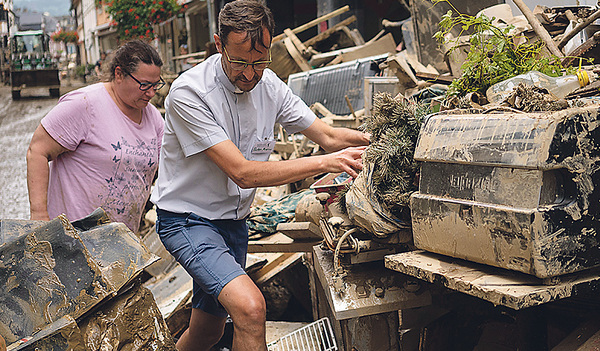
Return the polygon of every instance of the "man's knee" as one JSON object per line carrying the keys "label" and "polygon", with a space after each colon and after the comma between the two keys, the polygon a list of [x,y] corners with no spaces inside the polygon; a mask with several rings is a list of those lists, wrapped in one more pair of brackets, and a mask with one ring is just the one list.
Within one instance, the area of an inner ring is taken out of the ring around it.
{"label": "man's knee", "polygon": [[259,295],[248,299],[236,309],[232,311],[231,315],[234,325],[258,327],[264,326],[266,319],[266,304],[263,295]]}

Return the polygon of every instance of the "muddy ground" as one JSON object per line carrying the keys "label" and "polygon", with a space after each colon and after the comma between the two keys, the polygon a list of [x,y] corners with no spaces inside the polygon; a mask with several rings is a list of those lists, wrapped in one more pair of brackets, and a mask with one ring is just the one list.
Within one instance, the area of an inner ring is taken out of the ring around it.
{"label": "muddy ground", "polygon": [[[29,219],[29,207],[26,178],[26,152],[32,135],[41,120],[57,103],[58,98],[50,98],[48,90],[40,88],[23,90],[21,100],[12,101],[10,86],[1,85],[0,90],[0,149],[2,153],[0,160],[0,219]],[[73,89],[83,86],[83,82],[72,81],[70,82],[61,82],[61,95]]]}

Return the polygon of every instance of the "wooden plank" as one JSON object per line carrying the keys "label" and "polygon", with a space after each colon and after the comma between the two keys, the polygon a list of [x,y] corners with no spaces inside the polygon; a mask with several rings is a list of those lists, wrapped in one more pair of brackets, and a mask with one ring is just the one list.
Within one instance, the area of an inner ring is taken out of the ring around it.
{"label": "wooden plank", "polygon": [[560,39],[557,44],[558,49],[562,49],[568,42],[571,39],[597,19],[600,18],[600,10],[598,10],[589,16],[581,22],[576,25],[570,32],[564,34]]}
{"label": "wooden plank", "polygon": [[247,254],[246,261],[246,265],[245,270],[247,274],[250,274],[259,270],[265,266],[268,262],[267,259],[251,254]]}
{"label": "wooden plank", "polygon": [[388,58],[387,62],[390,68],[391,68],[398,79],[400,84],[405,87],[413,87],[418,84],[418,80],[414,74],[405,57],[404,52]]}
{"label": "wooden plank", "polygon": [[297,36],[288,28],[283,31],[292,42],[296,48],[304,58],[307,52],[307,48]]}
{"label": "wooden plank", "polygon": [[[340,8],[329,13],[319,17],[307,23],[293,29],[292,28],[292,32],[296,34],[315,26],[322,22],[346,12],[350,10],[349,4]],[[272,42],[276,42],[285,38],[287,36],[284,34],[280,34],[273,38]]]}
{"label": "wooden plank", "polygon": [[271,44],[271,55],[273,61],[269,68],[277,74],[280,79],[286,81],[289,75],[294,73],[301,72],[300,68],[295,61],[291,56],[283,42],[283,41]]}
{"label": "wooden plank", "polygon": [[595,319],[589,320],[583,323],[551,350],[553,351],[585,351],[598,350],[598,345],[600,345],[600,320]]}
{"label": "wooden plank", "polygon": [[180,60],[188,58],[194,58],[198,57],[203,58],[206,56],[206,51],[201,51],[199,52],[191,53],[182,55],[174,56],[173,55],[172,60]]}
{"label": "wooden plank", "polygon": [[574,296],[579,289],[583,290],[594,289],[600,287],[600,278],[598,270],[590,270],[553,278],[554,285],[545,285],[539,278],[521,273],[453,258],[420,250],[385,256],[385,267],[433,283],[440,283],[447,288],[474,296],[490,302],[517,310],[569,297]]}
{"label": "wooden plank", "polygon": [[294,146],[291,142],[277,141],[276,142],[274,150],[280,153],[292,154],[295,150]]}
{"label": "wooden plank", "polygon": [[151,291],[155,299],[161,313],[166,319],[173,313],[187,303],[188,299],[191,297],[193,286],[193,281],[189,274],[184,270],[182,266],[178,265],[167,274],[150,280],[143,285]]}
{"label": "wooden plank", "polygon": [[415,75],[416,77],[429,82],[434,83],[446,84],[447,85],[451,84],[452,82],[456,77],[451,76],[447,75],[434,74],[426,72],[416,72]]}
{"label": "wooden plank", "polygon": [[249,241],[248,248],[248,253],[268,253],[275,252],[279,253],[290,252],[311,252],[314,245],[318,245],[323,240],[297,242],[282,233],[279,232],[256,241]]}
{"label": "wooden plank", "polygon": [[283,253],[273,260],[269,262],[262,268],[256,272],[249,275],[257,285],[261,285],[265,283],[271,279],[284,270],[290,267],[302,258],[303,253]]}
{"label": "wooden plank", "polygon": [[161,259],[158,261],[145,268],[145,271],[154,277],[159,276],[164,273],[169,271],[176,263],[175,259],[166,249],[162,243],[154,227],[153,227],[144,238],[143,241],[144,245],[154,254],[158,255]]}
{"label": "wooden plank", "polygon": [[350,61],[353,59],[374,56],[390,52],[395,52],[396,48],[396,44],[393,40],[393,36],[390,34],[383,37],[376,41],[359,46],[350,47],[314,55],[310,58],[309,63],[311,66],[318,67],[324,63],[329,61],[341,55],[340,62],[345,62]]}
{"label": "wooden plank", "polygon": [[286,37],[283,41],[285,46],[285,47],[298,66],[303,71],[307,71],[311,69],[311,68],[298,50],[293,43],[291,39]]}
{"label": "wooden plank", "polygon": [[391,33],[388,34],[377,40],[373,42],[360,46],[355,47],[355,49],[341,54],[343,62],[346,62],[366,57],[374,56],[386,53],[395,53],[397,45],[396,44]]}
{"label": "wooden plank", "polygon": [[323,239],[320,228],[311,222],[289,222],[287,223],[281,223],[277,225],[277,231],[282,232],[282,233],[296,241],[318,241]]}
{"label": "wooden plank", "polygon": [[283,243],[279,242],[270,242],[250,241],[248,247],[248,253],[273,253],[277,252],[282,253],[289,252],[287,253],[296,252],[310,252],[313,246],[320,244],[323,241],[299,242],[294,242],[290,237],[290,242]]}
{"label": "wooden plank", "polygon": [[534,31],[538,36],[546,45],[549,51],[554,55],[560,58],[564,57],[564,55],[559,49],[554,41],[546,30],[537,19],[530,9],[526,5],[523,0],[513,0],[514,4],[519,8],[528,21],[532,27]]}
{"label": "wooden plank", "polygon": [[347,26],[357,20],[357,16],[353,15],[349,17],[338,23],[332,27],[320,33],[304,42],[304,45],[308,47],[314,45],[314,44],[327,38],[344,26]]}

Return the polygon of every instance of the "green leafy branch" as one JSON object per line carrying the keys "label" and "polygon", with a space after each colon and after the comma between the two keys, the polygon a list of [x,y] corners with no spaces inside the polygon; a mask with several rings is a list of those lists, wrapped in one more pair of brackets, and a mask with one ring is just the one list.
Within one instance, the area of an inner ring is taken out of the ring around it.
{"label": "green leafy branch", "polygon": [[449,88],[448,95],[457,95],[461,96],[471,92],[478,92],[482,94],[493,84],[532,70],[536,70],[551,76],[559,76],[564,69],[559,58],[542,52],[545,46],[542,41],[530,42],[510,34],[515,26],[509,26],[502,28],[495,26],[489,18],[484,15],[476,17],[459,13],[447,0],[434,0],[434,3],[447,2],[453,9],[444,14],[439,24],[441,29],[434,36],[440,43],[450,45],[450,52],[459,48],[458,39],[450,39],[450,33],[454,30],[459,29],[460,35],[470,32],[469,41],[470,46],[466,61],[462,65],[463,75],[452,82]]}

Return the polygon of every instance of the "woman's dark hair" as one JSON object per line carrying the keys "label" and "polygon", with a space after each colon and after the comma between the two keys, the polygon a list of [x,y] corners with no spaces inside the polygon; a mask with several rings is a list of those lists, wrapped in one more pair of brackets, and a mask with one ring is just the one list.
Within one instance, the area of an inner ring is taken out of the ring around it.
{"label": "woman's dark hair", "polygon": [[275,25],[271,11],[259,1],[253,0],[238,0],[227,3],[219,13],[219,27],[218,34],[224,47],[226,45],[229,33],[234,32],[246,32],[248,37],[251,41],[251,48],[256,50],[257,43],[263,47],[263,28],[266,28],[272,39]]}
{"label": "woman's dark hair", "polygon": [[162,67],[163,63],[157,51],[149,44],[141,40],[136,39],[125,43],[118,48],[113,54],[108,66],[110,70],[106,71],[106,75],[103,80],[108,81],[113,81],[115,77],[115,69],[118,65],[122,69],[124,73],[134,73],[137,69],[140,63],[143,63],[160,67]]}

